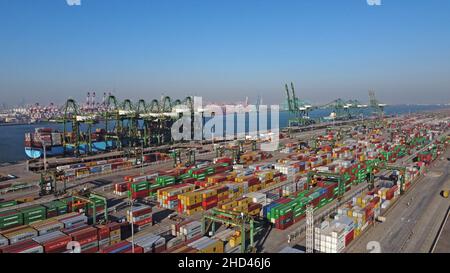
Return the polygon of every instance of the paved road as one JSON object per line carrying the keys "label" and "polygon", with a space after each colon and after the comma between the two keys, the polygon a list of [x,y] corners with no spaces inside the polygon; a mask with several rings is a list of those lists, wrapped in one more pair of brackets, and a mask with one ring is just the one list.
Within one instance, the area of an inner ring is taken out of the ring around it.
{"label": "paved road", "polygon": [[[295,240],[292,240],[291,244],[298,244],[305,245],[306,242],[305,233],[306,220],[304,219],[299,222],[294,224],[285,230],[271,230],[268,234],[264,242],[264,246],[263,251],[269,253],[276,253],[285,247],[289,245],[287,240],[289,235],[295,234],[296,236]],[[316,224],[321,219],[328,217],[333,212],[335,212],[340,205],[336,199],[334,201],[314,212]],[[343,203],[357,195],[367,188],[367,184],[364,183],[353,187],[350,191],[345,193],[344,197],[341,203]],[[421,149],[413,151],[412,155],[404,157],[398,160],[396,164],[400,164],[401,165],[409,162],[420,152],[426,149],[427,145]],[[380,181],[380,180],[376,178],[375,183],[376,187]],[[386,175],[388,171],[384,171],[378,175]]]}
{"label": "paved road", "polygon": [[445,220],[443,228],[438,238],[438,240],[432,252],[435,253],[450,253],[450,205],[449,207],[448,214],[446,219]]}
{"label": "paved road", "polygon": [[366,249],[367,243],[371,241],[376,241],[380,243],[381,251],[389,253],[412,252],[417,252],[424,253],[429,252],[430,248],[448,208],[449,203],[448,199],[442,198],[439,194],[443,188],[448,188],[450,185],[450,179],[449,175],[450,162],[445,159],[450,155],[450,151],[447,151],[442,160],[438,160],[431,166],[423,177],[419,178],[409,191],[396,202],[386,215],[387,220],[383,223],[377,223],[346,249],[346,252],[368,252]]}

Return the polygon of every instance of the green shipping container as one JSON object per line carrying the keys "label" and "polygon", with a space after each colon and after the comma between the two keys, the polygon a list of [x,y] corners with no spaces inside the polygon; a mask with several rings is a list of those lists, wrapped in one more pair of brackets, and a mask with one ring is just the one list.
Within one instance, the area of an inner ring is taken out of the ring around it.
{"label": "green shipping container", "polygon": [[67,208],[67,204],[61,201],[57,200],[43,205],[47,210],[47,214],[49,214],[51,212],[56,211],[57,215],[59,215],[64,214],[68,212]]}
{"label": "green shipping container", "polygon": [[43,206],[35,206],[26,208],[20,210],[23,214],[23,223],[26,225],[42,220],[46,219],[46,208]]}
{"label": "green shipping container", "polygon": [[13,206],[17,205],[17,201],[13,200],[9,201],[8,201],[0,203],[0,208],[4,208]]}
{"label": "green shipping container", "polygon": [[3,230],[11,228],[16,226],[23,225],[23,214],[20,212],[16,210],[9,210],[11,211],[0,212],[0,229]]}
{"label": "green shipping container", "polygon": [[163,186],[170,182],[175,182],[175,177],[171,176],[160,176],[156,178],[156,181],[158,184]]}
{"label": "green shipping container", "polygon": [[199,180],[205,180],[206,178],[206,174],[204,173],[201,174],[193,175],[193,177]]}
{"label": "green shipping container", "polygon": [[206,168],[206,174],[214,174],[215,172],[215,167],[210,167]]}

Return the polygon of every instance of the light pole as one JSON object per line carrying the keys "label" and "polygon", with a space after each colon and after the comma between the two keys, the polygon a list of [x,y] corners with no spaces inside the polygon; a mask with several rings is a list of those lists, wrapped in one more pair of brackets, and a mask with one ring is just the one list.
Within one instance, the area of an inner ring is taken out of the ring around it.
{"label": "light pole", "polygon": [[43,147],[44,155],[44,171],[47,171],[47,167],[46,152],[46,145],[47,145],[46,141],[43,140],[42,137],[41,135],[40,140]]}
{"label": "light pole", "polygon": [[144,168],[143,170],[144,166],[144,144],[142,140],[141,143],[141,175],[145,174],[144,173]]}
{"label": "light pole", "polygon": [[135,251],[134,242],[134,220],[132,208],[133,208],[133,202],[131,192],[130,194],[130,215],[131,232],[132,233],[131,235],[132,253],[136,252]]}

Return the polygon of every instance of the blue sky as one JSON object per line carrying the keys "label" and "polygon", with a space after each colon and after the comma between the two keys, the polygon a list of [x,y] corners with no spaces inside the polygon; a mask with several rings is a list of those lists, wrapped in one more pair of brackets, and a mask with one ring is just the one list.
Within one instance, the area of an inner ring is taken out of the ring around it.
{"label": "blue sky", "polygon": [[283,83],[293,81],[300,97],[315,103],[325,103],[336,98],[368,100],[367,90],[374,89],[380,100],[389,103],[433,103],[450,102],[450,0],[382,0],[382,6],[368,6],[365,0],[285,0],[281,1],[257,0],[132,0],[82,0],[82,6],[68,6],[65,0],[0,0],[0,84],[1,102],[18,103],[24,98],[28,102],[61,102],[70,96],[82,101],[87,91],[96,91],[98,95],[111,90],[118,98],[151,99],[165,94],[175,98],[198,94],[212,101],[243,101],[247,95],[252,102],[260,94],[266,103],[277,103],[284,99]]}

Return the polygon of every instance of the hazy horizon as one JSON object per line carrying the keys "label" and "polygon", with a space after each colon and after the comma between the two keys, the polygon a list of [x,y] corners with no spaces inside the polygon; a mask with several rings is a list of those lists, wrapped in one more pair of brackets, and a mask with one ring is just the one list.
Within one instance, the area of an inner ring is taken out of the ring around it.
{"label": "hazy horizon", "polygon": [[267,0],[191,1],[126,1],[120,0],[104,1],[82,0],[81,6],[68,6],[65,0],[8,0],[0,2],[0,22],[3,26],[0,47],[0,104],[41,103],[63,103],[69,96],[83,103],[87,92],[95,91],[99,102],[104,92],[111,92],[120,99],[129,98],[135,101],[141,98],[149,101],[162,95],[183,99],[188,95],[202,96],[205,101],[230,102],[244,101],[247,96],[250,103],[255,103],[259,95],[265,103],[279,103],[285,99],[284,83],[295,82],[297,97],[315,104],[324,104],[337,98],[358,100],[368,104],[368,90],[374,90],[378,99],[386,104],[450,104],[450,2],[436,0],[382,1],[382,6],[368,6],[365,0],[349,1],[301,1],[289,0],[277,2]]}

